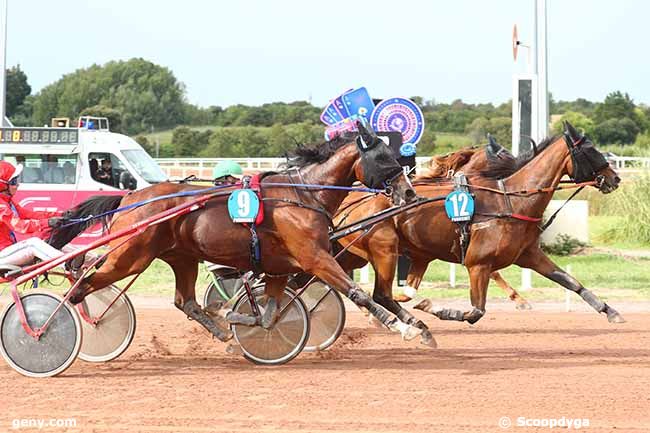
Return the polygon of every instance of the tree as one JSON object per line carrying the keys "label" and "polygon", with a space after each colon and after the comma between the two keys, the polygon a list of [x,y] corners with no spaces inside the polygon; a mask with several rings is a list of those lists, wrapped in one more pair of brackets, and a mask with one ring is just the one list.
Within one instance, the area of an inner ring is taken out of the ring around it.
{"label": "tree", "polygon": [[620,119],[627,118],[633,121],[639,129],[643,127],[641,118],[640,120],[635,111],[636,106],[627,93],[624,94],[619,91],[615,91],[607,95],[603,103],[598,104],[594,112],[594,120],[597,125],[611,119]]}
{"label": "tree", "polygon": [[125,61],[113,61],[101,66],[95,65],[63,76],[60,80],[47,86],[35,96],[33,117],[37,124],[49,123],[49,118],[63,116],[74,118],[85,108],[101,105],[117,110],[122,114],[123,130],[131,134],[147,130],[152,126],[163,128],[176,125],[184,121],[184,87],[174,76],[170,70],[143,59],[136,58]]}
{"label": "tree", "polygon": [[20,67],[20,65],[17,65],[6,70],[6,115],[11,118],[18,113],[27,114],[19,111],[26,99],[31,93],[31,87],[28,83],[27,77]]}
{"label": "tree", "polygon": [[585,115],[581,113],[573,111],[568,111],[560,117],[561,118],[552,125],[552,134],[558,134],[563,132],[564,128],[563,122],[567,121],[573,125],[576,129],[589,136],[593,136],[595,126],[593,120]]}
{"label": "tree", "polygon": [[630,144],[634,142],[640,130],[634,121],[628,118],[619,118],[617,119],[609,119],[597,125],[594,130],[594,139],[600,144]]}

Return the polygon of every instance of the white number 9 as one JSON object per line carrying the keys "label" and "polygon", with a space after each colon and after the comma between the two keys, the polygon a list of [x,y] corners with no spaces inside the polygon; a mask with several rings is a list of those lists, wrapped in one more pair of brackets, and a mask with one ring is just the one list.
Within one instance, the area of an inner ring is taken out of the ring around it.
{"label": "white number 9", "polygon": [[243,217],[248,216],[250,212],[250,198],[248,193],[239,193],[237,197],[238,205],[238,211],[240,216]]}

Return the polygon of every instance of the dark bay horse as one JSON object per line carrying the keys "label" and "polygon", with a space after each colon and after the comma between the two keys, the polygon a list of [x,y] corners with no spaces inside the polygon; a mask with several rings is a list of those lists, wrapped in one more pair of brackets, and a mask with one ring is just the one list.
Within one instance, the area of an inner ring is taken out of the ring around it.
{"label": "dark bay horse", "polygon": [[[339,263],[347,271],[365,266],[369,261],[375,271],[375,288],[373,294],[375,300],[396,314],[398,309],[392,301],[403,302],[413,299],[423,275],[409,274],[409,286],[405,288],[403,295],[393,296],[392,291],[396,260],[395,249],[399,242],[400,234],[395,218],[379,222],[368,235],[353,244],[350,249],[339,258]],[[459,170],[469,175],[475,175],[488,168],[489,160],[497,160],[504,164],[516,162],[514,156],[490,137],[488,144],[483,147],[466,148],[449,154],[432,157],[427,168],[423,169],[413,180],[416,193],[420,184],[444,181]],[[335,218],[335,223],[352,223],[390,207],[390,202],[385,197],[359,193],[351,193],[344,201]],[[530,304],[496,271],[489,276],[509,295],[510,300],[515,301],[518,309],[531,309]],[[338,241],[345,246],[353,242],[356,236],[350,235]],[[417,284],[412,283],[418,277]]]}
{"label": "dark bay horse", "polygon": [[[265,273],[266,291],[270,298],[261,324],[268,329],[273,324],[288,275],[301,271],[309,272],[343,293],[356,304],[366,308],[386,326],[405,332],[429,332],[421,321],[416,328],[398,321],[377,304],[354,283],[331,256],[328,234],[331,218],[348,191],[328,189],[311,190],[298,186],[270,187],[268,183],[312,184],[350,186],[356,179],[373,188],[381,188],[390,182],[393,203],[402,204],[415,200],[415,193],[391,151],[371,130],[359,124],[360,134],[346,135],[318,146],[298,148],[288,170],[278,173],[270,173],[262,178],[260,188],[263,198],[265,218],[257,227],[261,250],[261,270]],[[71,303],[79,303],[90,293],[131,275],[135,275],[145,270],[156,257],[171,265],[176,281],[175,305],[222,341],[228,340],[233,334],[221,323],[214,324],[195,300],[195,286],[199,262],[205,260],[244,270],[251,269],[251,231],[240,224],[234,224],[228,216],[225,196],[211,199],[200,209],[150,227],[114,250],[94,273],[88,276],[70,297]],[[68,218],[81,218],[136,203],[154,197],[202,188],[197,186],[165,182],[130,194],[122,198],[101,196],[92,198],[76,207]],[[110,231],[114,232],[187,201],[188,197],[176,197],[150,203],[116,215],[110,223]],[[53,231],[51,241],[52,245],[64,244],[94,222],[59,228]],[[118,239],[109,244],[115,247],[122,240]]]}
{"label": "dark bay horse", "polygon": [[[524,153],[514,161],[495,161],[490,171],[481,175],[468,177],[471,192],[475,194],[476,214],[470,229],[471,236],[465,258],[465,264],[470,276],[472,310],[468,312],[434,307],[429,299],[423,301],[415,307],[431,313],[442,319],[475,322],[484,316],[488,281],[493,272],[513,264],[532,269],[568,289],[577,293],[598,312],[606,314],[610,322],[623,322],[622,316],[552,262],[539,247],[540,230],[537,223],[511,217],[506,215],[522,215],[533,218],[540,218],[553,195],[552,191],[519,195],[507,195],[501,191],[535,190],[548,187],[555,188],[563,176],[568,175],[576,182],[597,181],[600,192],[608,193],[616,189],[621,180],[590,141],[566,122],[564,134],[546,140],[540,144],[539,152]],[[430,261],[438,259],[454,263],[460,263],[459,227],[447,217],[443,202],[434,202],[398,215],[395,219],[399,235],[399,242],[381,240],[383,254],[378,253],[380,245],[364,248],[369,243],[352,246],[351,252],[377,262],[387,275],[379,275],[374,288],[383,287],[378,296],[390,297],[397,254],[406,254],[412,261],[408,284],[417,289]],[[419,196],[428,197],[445,196],[454,189],[451,181],[432,181],[414,185]],[[481,186],[495,191],[481,190]]]}

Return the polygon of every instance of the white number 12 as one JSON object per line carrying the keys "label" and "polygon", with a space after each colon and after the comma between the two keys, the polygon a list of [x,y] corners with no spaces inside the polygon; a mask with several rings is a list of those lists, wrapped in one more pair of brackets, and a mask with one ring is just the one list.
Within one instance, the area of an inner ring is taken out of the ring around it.
{"label": "white number 12", "polygon": [[[453,205],[454,213],[457,217],[464,217],[469,216],[469,212],[467,210],[468,202],[468,198],[466,194],[455,194],[450,199]],[[460,203],[460,209],[458,208]]]}

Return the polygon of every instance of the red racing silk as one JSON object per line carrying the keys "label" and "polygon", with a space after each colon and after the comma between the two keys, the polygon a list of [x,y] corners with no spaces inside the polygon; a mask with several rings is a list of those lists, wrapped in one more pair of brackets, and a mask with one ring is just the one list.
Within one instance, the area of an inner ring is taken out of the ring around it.
{"label": "red racing silk", "polygon": [[264,209],[261,191],[261,174],[256,174],[251,177],[250,184],[250,188],[257,192],[256,193],[259,199],[259,210],[255,221],[255,225],[259,225],[263,222],[264,218]]}
{"label": "red racing silk", "polygon": [[6,194],[0,194],[0,250],[1,250],[15,243],[16,239],[14,233],[27,234],[42,232],[49,230],[48,222],[48,218],[58,216],[62,213],[60,212],[34,211],[25,209],[11,201],[11,197]]}

